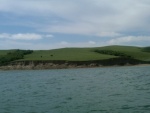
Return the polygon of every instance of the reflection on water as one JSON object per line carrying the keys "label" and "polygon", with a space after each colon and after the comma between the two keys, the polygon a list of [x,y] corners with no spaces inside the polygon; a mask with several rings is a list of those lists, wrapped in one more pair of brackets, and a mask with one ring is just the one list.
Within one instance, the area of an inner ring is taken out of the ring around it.
{"label": "reflection on water", "polygon": [[149,113],[150,109],[150,74],[149,65],[144,67],[127,67],[109,68],[75,69],[53,70],[19,71],[0,71],[0,113]]}

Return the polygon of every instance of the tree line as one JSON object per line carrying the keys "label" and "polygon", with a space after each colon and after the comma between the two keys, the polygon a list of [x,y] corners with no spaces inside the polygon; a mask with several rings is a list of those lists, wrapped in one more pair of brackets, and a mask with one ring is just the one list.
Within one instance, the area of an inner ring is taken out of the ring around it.
{"label": "tree line", "polygon": [[122,57],[131,58],[131,56],[130,55],[126,55],[126,54],[118,51],[108,50],[95,50],[94,52],[100,53],[103,54],[117,56]]}
{"label": "tree line", "polygon": [[150,52],[150,47],[146,47],[141,50],[144,52]]}
{"label": "tree line", "polygon": [[16,50],[11,52],[9,52],[5,55],[0,57],[0,65],[5,65],[12,61],[19,60],[19,59],[23,59],[24,57],[24,55],[30,54],[34,51],[32,50],[18,50],[20,49]]}

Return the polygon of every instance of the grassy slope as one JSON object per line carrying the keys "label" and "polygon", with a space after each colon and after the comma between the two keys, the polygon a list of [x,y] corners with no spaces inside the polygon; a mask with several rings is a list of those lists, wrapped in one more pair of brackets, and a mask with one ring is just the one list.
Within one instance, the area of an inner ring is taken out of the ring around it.
{"label": "grassy slope", "polygon": [[11,52],[15,50],[0,50],[0,56],[6,55],[8,52]]}
{"label": "grassy slope", "polygon": [[[25,60],[62,60],[75,61],[79,61],[94,60],[106,59],[111,58],[116,56],[106,55],[105,55],[93,52],[92,49],[88,48],[64,48],[62,49],[48,50],[34,51],[33,54],[27,55],[25,56]],[[52,55],[54,56],[51,56]]]}
{"label": "grassy slope", "polygon": [[119,51],[131,56],[136,59],[146,61],[150,61],[150,53],[146,52],[142,52],[142,49],[144,49],[139,47],[125,46],[108,46],[104,47],[96,48],[102,50],[104,50],[102,49],[107,50],[112,50]]}
{"label": "grassy slope", "polygon": [[[116,56],[100,54],[93,51],[98,49],[103,50],[110,50],[122,52],[135,58],[136,59],[147,61],[150,61],[150,53],[146,52],[142,52],[142,49],[144,49],[139,47],[125,46],[106,46],[106,47],[88,48],[65,48],[61,49],[47,50],[39,50],[35,51],[31,54],[25,56],[23,60],[61,60],[76,61],[80,61],[95,60],[99,60],[113,58]],[[0,56],[2,55],[6,55],[5,54],[10,51],[6,51],[0,50]],[[52,55],[54,56],[51,56]]]}
{"label": "grassy slope", "polygon": [[[142,52],[142,48],[138,47],[126,46],[108,46],[104,47],[90,48],[67,48],[51,50],[36,51],[32,54],[25,56],[25,59],[23,60],[63,60],[78,61],[95,60],[99,60],[111,58],[114,58],[115,56],[101,54],[94,52],[93,51],[97,49],[106,50],[110,50],[119,51],[131,56],[132,56],[136,59],[147,61],[150,61],[150,53],[146,52]],[[52,55],[54,56],[51,56]]]}

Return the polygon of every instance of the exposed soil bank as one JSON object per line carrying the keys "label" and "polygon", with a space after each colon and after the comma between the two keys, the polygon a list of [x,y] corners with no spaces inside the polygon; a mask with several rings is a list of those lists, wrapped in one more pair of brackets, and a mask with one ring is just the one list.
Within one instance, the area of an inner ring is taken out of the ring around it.
{"label": "exposed soil bank", "polygon": [[112,58],[114,59],[99,60],[83,61],[65,61],[61,60],[49,61],[18,61],[12,62],[7,65],[3,66],[0,67],[1,70],[31,70],[36,69],[34,70],[43,69],[57,69],[74,68],[84,68],[97,67],[114,66],[130,66],[142,64],[150,64],[150,62],[142,61],[134,59],[128,58]]}

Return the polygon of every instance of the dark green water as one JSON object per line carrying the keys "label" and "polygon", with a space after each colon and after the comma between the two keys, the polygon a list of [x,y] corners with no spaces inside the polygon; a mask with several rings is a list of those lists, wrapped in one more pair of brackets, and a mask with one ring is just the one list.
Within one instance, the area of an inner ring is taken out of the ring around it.
{"label": "dark green water", "polygon": [[141,67],[120,67],[110,68],[74,69],[52,70],[14,71],[0,71],[0,113],[150,113],[150,66]]}

